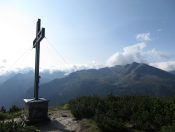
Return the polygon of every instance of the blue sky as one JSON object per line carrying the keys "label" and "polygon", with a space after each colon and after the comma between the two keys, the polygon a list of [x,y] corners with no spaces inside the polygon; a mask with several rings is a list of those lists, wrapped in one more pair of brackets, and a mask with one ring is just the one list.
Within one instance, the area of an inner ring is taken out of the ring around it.
{"label": "blue sky", "polygon": [[[5,21],[0,23],[2,29],[6,25],[7,27],[0,31],[0,35],[4,38],[11,35],[14,36],[14,40],[12,39],[8,41],[5,39],[1,41],[1,46],[6,45],[0,55],[1,67],[7,70],[26,49],[26,47],[30,47],[35,36],[35,27],[37,19],[41,17],[42,24],[46,29],[46,36],[48,41],[44,40],[41,44],[41,67],[46,68],[62,65],[64,67],[66,62],[70,64],[71,65],[84,65],[85,67],[91,65],[111,65],[131,63],[133,61],[143,62],[167,70],[175,70],[175,56],[174,52],[175,46],[174,42],[175,42],[175,0],[29,0],[31,1],[23,0],[5,0],[0,2],[1,14],[0,19]],[[34,63],[34,51],[30,51],[33,52],[25,59],[18,64],[15,68],[33,67]],[[46,43],[52,43],[61,56],[60,56],[50,49]],[[12,41],[14,46],[8,51],[12,44]],[[11,29],[5,30],[11,25]],[[10,34],[12,28],[13,34]],[[61,58],[62,55],[66,61]],[[140,34],[140,39],[137,38]],[[27,62],[22,62],[27,60]]]}

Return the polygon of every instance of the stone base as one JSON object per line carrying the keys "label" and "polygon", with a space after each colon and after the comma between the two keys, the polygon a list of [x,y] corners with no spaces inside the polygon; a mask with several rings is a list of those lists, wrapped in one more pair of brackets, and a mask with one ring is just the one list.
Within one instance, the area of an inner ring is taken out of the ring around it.
{"label": "stone base", "polygon": [[25,113],[24,117],[26,122],[26,123],[30,124],[37,123],[45,121],[48,121],[49,120],[48,115],[48,100],[47,100],[43,98],[39,98],[38,100],[32,99],[24,99],[25,107],[24,109]]}

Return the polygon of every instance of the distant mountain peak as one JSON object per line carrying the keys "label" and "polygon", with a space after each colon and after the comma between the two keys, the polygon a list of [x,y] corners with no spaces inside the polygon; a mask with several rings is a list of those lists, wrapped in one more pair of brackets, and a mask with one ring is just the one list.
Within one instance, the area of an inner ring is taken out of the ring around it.
{"label": "distant mountain peak", "polygon": [[127,73],[134,71],[136,68],[137,70],[137,67],[141,65],[141,63],[133,62],[133,63],[125,65],[124,68],[126,69]]}
{"label": "distant mountain peak", "polygon": [[144,63],[132,62],[131,65],[139,65]]}
{"label": "distant mountain peak", "polygon": [[165,71],[149,65],[144,63],[140,63],[134,62],[133,63],[125,65],[124,67],[126,68],[126,74],[133,74],[141,76],[145,76],[147,75],[152,76],[156,76],[160,78],[164,78],[166,79],[171,78],[175,78],[175,76],[171,74],[170,73]]}

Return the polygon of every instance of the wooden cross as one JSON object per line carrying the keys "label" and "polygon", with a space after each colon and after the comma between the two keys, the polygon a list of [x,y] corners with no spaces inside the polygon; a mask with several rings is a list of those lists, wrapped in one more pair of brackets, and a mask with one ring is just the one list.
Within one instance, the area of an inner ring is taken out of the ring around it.
{"label": "wooden cross", "polygon": [[40,44],[41,40],[45,37],[45,27],[44,29],[43,27],[41,31],[41,20],[39,19],[38,19],[36,27],[36,37],[33,42],[33,48],[37,49],[36,50],[35,57],[35,73],[34,88],[34,96],[35,100],[38,100],[38,96],[39,84],[39,78],[40,80],[39,72],[39,66],[40,50]]}

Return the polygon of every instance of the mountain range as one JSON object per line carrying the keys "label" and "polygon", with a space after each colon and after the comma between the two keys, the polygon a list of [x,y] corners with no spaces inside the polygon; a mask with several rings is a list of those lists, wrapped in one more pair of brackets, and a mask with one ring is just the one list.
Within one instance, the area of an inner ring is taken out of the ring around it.
{"label": "mountain range", "polygon": [[[50,100],[50,105],[52,105],[66,102],[78,96],[91,95],[105,96],[111,94],[118,96],[124,96],[128,95],[135,96],[171,96],[175,95],[175,76],[173,73],[167,72],[157,68],[142,63],[138,63],[134,62],[135,63],[124,65],[117,65],[113,67],[107,67],[99,69],[93,69],[77,71],[70,74],[66,76],[63,75],[66,73],[61,73],[59,77],[58,74],[54,73],[55,77],[51,76],[45,75],[45,80],[40,85],[39,96]],[[22,98],[33,98],[33,80],[34,72],[24,77],[20,74],[14,75],[16,76],[11,77],[3,83],[0,87],[0,105],[4,105],[4,104],[9,106],[9,102],[6,102],[4,99],[10,100],[11,105],[12,103],[17,104],[22,104]],[[10,90],[6,90],[10,88]]]}
{"label": "mountain range", "polygon": [[[33,89],[34,83],[34,72],[31,70],[27,71],[29,72],[21,73],[16,73],[14,72],[3,75],[0,76],[0,106],[4,106],[8,108],[9,107],[14,104],[19,105],[17,104],[21,104],[23,96],[24,96],[29,89]],[[61,78],[65,76],[65,72],[57,71],[50,73],[49,71],[45,71],[40,73],[41,78],[40,80],[40,84],[43,84],[48,82],[56,78]]]}
{"label": "mountain range", "polygon": [[45,97],[51,100],[51,104],[63,103],[69,100],[78,96],[89,95],[93,95],[104,96],[110,94],[121,96],[129,95],[134,96],[170,96],[175,95],[175,75],[157,68],[150,66],[146,64],[142,64],[134,62],[134,63],[122,66],[106,67],[107,68],[84,70],[75,72],[64,78],[54,80],[48,83],[41,85],[42,90],[40,91],[42,97]]}

